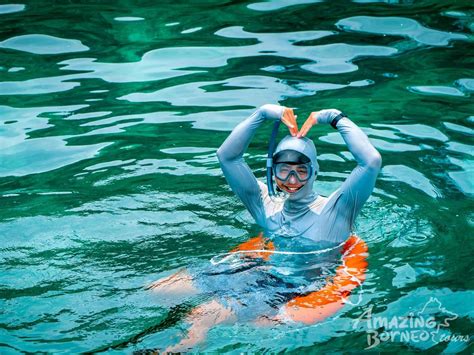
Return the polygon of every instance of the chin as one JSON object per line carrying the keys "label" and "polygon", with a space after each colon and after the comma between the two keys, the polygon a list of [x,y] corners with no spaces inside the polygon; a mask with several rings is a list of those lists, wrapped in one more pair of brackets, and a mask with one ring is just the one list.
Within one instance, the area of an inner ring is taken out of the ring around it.
{"label": "chin", "polygon": [[293,200],[297,200],[303,197],[302,192],[301,194],[301,189],[296,192],[291,193],[287,193],[288,199]]}

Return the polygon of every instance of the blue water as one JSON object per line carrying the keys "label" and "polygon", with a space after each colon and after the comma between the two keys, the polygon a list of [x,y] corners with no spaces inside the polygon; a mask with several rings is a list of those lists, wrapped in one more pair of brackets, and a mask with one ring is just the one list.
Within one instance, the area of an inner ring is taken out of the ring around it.
{"label": "blue water", "polygon": [[[360,319],[370,309],[374,318],[390,319],[419,313],[436,318],[436,338],[418,342],[414,336],[382,341],[370,350],[404,353],[423,350],[472,353],[473,307],[472,257],[473,253],[474,133],[473,7],[470,1],[341,1],[281,0],[266,2],[239,1],[159,2],[38,2],[0,5],[0,258],[0,353],[34,352],[71,353],[92,351],[123,352],[164,348],[179,341],[187,328],[185,315],[202,300],[198,298],[171,307],[144,288],[154,280],[193,265],[208,265],[210,260],[261,232],[235,196],[229,191],[214,153],[235,125],[264,103],[277,103],[294,108],[300,123],[313,111],[335,107],[345,112],[365,131],[384,159],[375,191],[358,218],[356,230],[369,246],[367,280],[338,315],[316,325],[286,325],[264,328],[245,322],[215,326],[195,351],[235,352],[359,352],[374,344],[374,331],[380,338],[384,330]],[[318,125],[310,132],[318,150],[321,170],[314,189],[325,196],[337,188],[354,167],[354,161],[337,132]],[[265,155],[270,126],[258,131],[245,157],[258,177],[264,178]],[[391,330],[418,331],[398,325]]]}

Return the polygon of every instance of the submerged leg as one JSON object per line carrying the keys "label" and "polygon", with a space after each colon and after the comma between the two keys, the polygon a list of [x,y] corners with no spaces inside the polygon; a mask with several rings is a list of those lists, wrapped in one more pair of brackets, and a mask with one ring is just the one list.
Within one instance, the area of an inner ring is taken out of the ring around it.
{"label": "submerged leg", "polygon": [[179,296],[196,294],[200,291],[194,286],[192,276],[184,269],[172,275],[158,280],[149,285],[147,288],[152,291],[164,295],[181,295]]}
{"label": "submerged leg", "polygon": [[210,328],[215,325],[228,321],[235,321],[235,314],[230,310],[215,300],[210,300],[212,301],[199,306],[192,311],[188,317],[187,320],[191,325],[185,338],[180,341],[177,345],[170,347],[163,352],[183,352],[190,350],[191,348],[204,340]]}

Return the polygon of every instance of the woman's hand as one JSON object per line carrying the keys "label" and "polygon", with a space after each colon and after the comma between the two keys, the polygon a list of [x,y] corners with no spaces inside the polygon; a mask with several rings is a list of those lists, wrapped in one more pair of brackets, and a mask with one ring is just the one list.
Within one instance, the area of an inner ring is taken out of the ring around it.
{"label": "woman's hand", "polygon": [[296,120],[297,116],[294,115],[293,109],[289,108],[285,108],[284,110],[281,118],[281,122],[282,122],[287,126],[290,133],[293,137],[297,135],[298,133],[298,128]]}
{"label": "woman's hand", "polygon": [[305,137],[307,133],[308,133],[312,126],[316,125],[318,121],[317,118],[320,111],[316,111],[318,112],[313,112],[310,114],[305,122],[302,127],[297,134],[297,136],[298,138]]}

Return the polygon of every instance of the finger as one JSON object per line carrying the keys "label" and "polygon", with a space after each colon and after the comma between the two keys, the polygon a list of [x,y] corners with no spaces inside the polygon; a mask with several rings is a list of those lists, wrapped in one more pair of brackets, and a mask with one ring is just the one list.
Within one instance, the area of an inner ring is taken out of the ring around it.
{"label": "finger", "polygon": [[291,134],[293,137],[297,136],[298,132],[298,130],[296,127],[292,129]]}
{"label": "finger", "polygon": [[290,132],[292,136],[296,136],[298,132],[298,127],[297,129],[296,121],[294,125],[293,123],[290,129]]}
{"label": "finger", "polygon": [[296,120],[293,110],[290,108],[286,108],[284,111],[282,119],[283,119],[287,122],[293,124],[297,121]]}
{"label": "finger", "polygon": [[295,114],[294,127],[293,132],[293,136],[296,136],[298,133],[298,125],[296,121],[297,117]]}
{"label": "finger", "polygon": [[312,112],[308,117],[298,135],[298,137],[303,137],[306,135],[313,125],[317,124],[317,118],[318,112]]}
{"label": "finger", "polygon": [[297,135],[298,131],[296,127],[292,125],[293,126],[289,127],[289,131],[291,135],[291,136],[295,137]]}
{"label": "finger", "polygon": [[312,121],[310,117],[304,124],[298,134],[298,137],[305,137],[309,130],[312,126],[313,125],[311,121]]}
{"label": "finger", "polygon": [[299,138],[304,137],[307,133],[309,129],[308,126],[308,120],[306,120],[306,121],[301,128],[298,133],[297,137]]}
{"label": "finger", "polygon": [[296,134],[297,130],[296,126],[290,122],[289,123],[286,119],[282,118],[282,122],[287,126],[290,133],[293,137]]}
{"label": "finger", "polygon": [[288,128],[291,135],[294,136],[298,133],[298,129],[296,121],[296,117],[293,112],[293,109],[287,108],[284,111],[283,116],[281,120]]}

